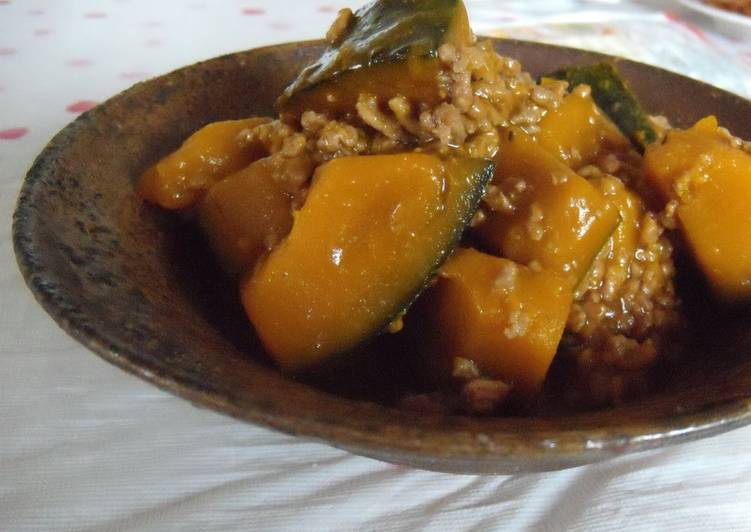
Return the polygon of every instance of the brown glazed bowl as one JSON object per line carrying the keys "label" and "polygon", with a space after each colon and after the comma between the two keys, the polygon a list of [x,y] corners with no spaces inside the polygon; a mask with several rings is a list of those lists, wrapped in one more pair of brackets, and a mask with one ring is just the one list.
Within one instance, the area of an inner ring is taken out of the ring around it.
{"label": "brown glazed bowl", "polygon": [[[622,407],[587,413],[524,417],[480,418],[419,414],[315,387],[281,374],[268,362],[240,308],[235,287],[222,280],[201,241],[177,217],[142,204],[134,195],[133,184],[142,171],[179,145],[191,132],[212,121],[274,113],[274,100],[300,69],[320,54],[323,44],[317,41],[273,46],[220,57],[138,84],[79,117],[59,133],[39,155],[25,179],[14,217],[14,243],[20,269],[38,301],[62,328],[94,353],[130,372],[194,403],[259,425],[310,438],[377,459],[434,470],[467,473],[505,473],[559,469],[720,433],[751,422],[751,314],[742,310],[703,324],[714,332],[667,380],[659,393]],[[711,112],[736,135],[751,139],[751,101],[654,67],[582,51],[524,42],[496,40],[499,52],[517,58],[535,75],[573,64],[614,60],[650,112],[667,115],[676,126],[685,126]]]}

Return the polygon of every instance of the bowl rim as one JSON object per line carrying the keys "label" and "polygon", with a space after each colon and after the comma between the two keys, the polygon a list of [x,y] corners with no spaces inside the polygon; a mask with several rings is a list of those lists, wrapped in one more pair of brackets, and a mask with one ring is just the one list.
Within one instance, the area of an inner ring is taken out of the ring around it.
{"label": "bowl rim", "polygon": [[[618,436],[594,422],[588,429],[568,429],[560,427],[561,419],[582,422],[590,413],[556,417],[472,419],[471,428],[465,416],[443,416],[427,415],[416,421],[414,415],[394,408],[349,399],[311,388],[315,393],[327,395],[345,411],[353,409],[376,409],[392,416],[392,422],[373,430],[350,424],[338,424],[325,416],[302,419],[291,406],[282,412],[267,412],[261,402],[252,409],[206,391],[201,383],[177,374],[166,374],[158,367],[147,363],[126,345],[118,344],[66,307],[66,302],[55,293],[54,285],[35,250],[35,217],[31,204],[45,169],[78,130],[86,127],[92,114],[118,100],[135,95],[146,86],[224,59],[239,58],[248,53],[261,53],[322,44],[322,40],[307,40],[273,45],[227,54],[188,65],[135,85],[113,96],[92,110],[82,114],[56,134],[37,157],[23,181],[13,216],[12,239],[19,269],[37,301],[61,328],[86,348],[114,365],[198,406],[293,435],[304,436],[366,456],[441,471],[466,472],[507,472],[552,470],[601,460],[625,453],[639,451],[713,435],[751,423],[751,397],[703,405],[700,409],[685,413],[677,411],[669,418],[661,417],[645,421],[636,419],[618,425]],[[637,65],[702,85],[707,89],[735,97],[750,105],[749,101],[705,83],[653,66],[599,53],[527,41],[491,38],[495,42],[546,49],[567,50],[606,60]],[[405,437],[384,439],[383,430],[393,433],[401,431]]]}

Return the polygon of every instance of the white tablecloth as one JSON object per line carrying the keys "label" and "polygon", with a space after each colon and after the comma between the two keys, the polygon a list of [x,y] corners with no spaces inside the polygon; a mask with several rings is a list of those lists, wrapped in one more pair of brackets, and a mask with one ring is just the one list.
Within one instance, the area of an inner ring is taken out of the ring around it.
{"label": "white tablecloth", "polygon": [[[16,269],[10,237],[10,217],[23,175],[46,142],[79,112],[143,78],[222,53],[272,43],[320,36],[341,2],[270,0],[181,1],[115,0],[0,0],[0,209],[4,221],[0,226],[0,530],[491,530],[751,530],[751,426],[710,439],[560,472],[510,476],[457,476],[396,467],[229,419],[213,412],[198,409],[103,362],[64,334],[34,301]],[[726,39],[686,21],[681,13],[652,12],[616,1],[592,2],[469,2],[472,20],[480,30],[619,52],[679,70],[747,95],[751,93],[751,48],[747,41]],[[644,42],[646,20],[663,42]]]}

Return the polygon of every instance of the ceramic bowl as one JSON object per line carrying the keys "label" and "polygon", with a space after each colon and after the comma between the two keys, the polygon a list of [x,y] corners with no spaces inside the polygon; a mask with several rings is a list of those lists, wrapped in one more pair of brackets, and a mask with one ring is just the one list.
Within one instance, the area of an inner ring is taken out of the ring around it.
{"label": "ceramic bowl", "polygon": [[[324,47],[319,41],[283,44],[220,57],[138,84],[84,114],[60,132],[39,155],[25,179],[14,217],[13,237],[19,266],[36,299],[61,327],[91,351],[127,371],[196,404],[246,421],[324,442],[369,457],[428,469],[467,473],[504,473],[558,469],[716,434],[751,422],[751,315],[742,311],[701,324],[712,332],[679,369],[669,376],[660,392],[630,405],[587,413],[526,417],[481,418],[418,414],[301,382],[279,373],[266,358],[239,305],[236,288],[224,281],[199,237],[177,217],[142,204],[134,195],[134,182],[143,170],[177,147],[191,132],[212,121],[274,113],[274,100],[300,69],[318,56]],[[711,112],[735,134],[751,139],[751,102],[718,89],[650,66],[587,52],[525,42],[495,40],[499,52],[520,59],[527,70],[538,75],[567,65],[605,60],[615,62],[650,112],[667,115],[676,126],[685,126]]]}

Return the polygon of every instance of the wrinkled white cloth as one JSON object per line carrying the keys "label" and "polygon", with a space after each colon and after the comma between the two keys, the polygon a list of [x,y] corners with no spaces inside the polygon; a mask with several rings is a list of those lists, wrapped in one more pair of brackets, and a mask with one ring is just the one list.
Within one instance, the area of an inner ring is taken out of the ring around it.
{"label": "wrinkled white cloth", "polygon": [[[10,237],[10,218],[23,175],[45,143],[80,111],[141,79],[226,52],[277,42],[319,37],[342,3],[256,0],[190,1],[0,0],[0,213],[0,371],[0,530],[371,530],[376,531],[449,530],[751,530],[751,426],[709,439],[559,472],[508,476],[460,476],[421,471],[366,459],[320,444],[266,430],[197,408],[105,363],[64,334],[34,301],[16,268]],[[589,2],[585,11],[575,1],[538,3],[469,1],[470,14],[478,29],[518,36],[530,36],[601,49],[632,50],[612,36],[648,18],[667,36],[672,24],[677,45],[646,43],[639,58],[674,68],[711,64],[715,52],[694,42],[686,55],[679,54],[693,28],[638,6],[616,2]],[[737,77],[727,61],[713,70],[687,73],[749,95],[749,75],[741,64],[746,43],[710,35],[705,47],[738,47]],[[588,17],[572,31],[570,22],[594,5],[611,18]],[[549,26],[517,22],[542,11],[552,19]],[[619,29],[614,13],[633,21]],[[564,26],[553,15],[563,11]],[[617,29],[601,31],[598,25],[613,26]]]}

